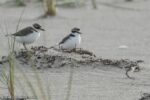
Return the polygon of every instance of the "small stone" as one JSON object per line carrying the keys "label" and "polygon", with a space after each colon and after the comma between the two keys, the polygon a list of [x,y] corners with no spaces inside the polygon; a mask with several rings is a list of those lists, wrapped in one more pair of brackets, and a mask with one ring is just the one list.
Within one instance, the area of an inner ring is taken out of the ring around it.
{"label": "small stone", "polygon": [[125,45],[121,45],[117,48],[122,49],[127,49],[129,47]]}

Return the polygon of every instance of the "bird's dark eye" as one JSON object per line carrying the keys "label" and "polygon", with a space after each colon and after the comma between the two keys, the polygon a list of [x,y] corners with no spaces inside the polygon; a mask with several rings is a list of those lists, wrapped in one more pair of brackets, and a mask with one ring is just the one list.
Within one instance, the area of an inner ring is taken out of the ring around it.
{"label": "bird's dark eye", "polygon": [[38,24],[34,24],[34,26],[33,24],[34,28],[39,29],[42,27]]}

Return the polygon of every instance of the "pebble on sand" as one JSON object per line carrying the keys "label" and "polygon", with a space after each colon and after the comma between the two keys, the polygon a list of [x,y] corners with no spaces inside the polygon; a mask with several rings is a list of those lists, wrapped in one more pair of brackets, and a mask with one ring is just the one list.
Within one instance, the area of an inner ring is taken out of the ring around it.
{"label": "pebble on sand", "polygon": [[126,45],[121,45],[117,48],[122,49],[128,49],[128,46]]}

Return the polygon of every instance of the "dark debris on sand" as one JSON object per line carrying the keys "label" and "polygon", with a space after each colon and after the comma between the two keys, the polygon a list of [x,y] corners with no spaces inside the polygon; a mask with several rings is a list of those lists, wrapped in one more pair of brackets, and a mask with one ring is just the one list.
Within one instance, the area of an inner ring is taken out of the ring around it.
{"label": "dark debris on sand", "polygon": [[[0,100],[14,100],[10,98],[1,98]],[[24,98],[17,98],[15,100],[28,100]],[[29,100],[29,99],[28,99]]]}
{"label": "dark debris on sand", "polygon": [[[61,67],[65,66],[66,65],[71,65],[69,64],[76,66],[90,66],[97,67],[102,65],[106,66],[110,66],[120,68],[126,70],[126,75],[128,78],[132,78],[128,75],[128,72],[132,70],[133,71],[137,72],[141,70],[140,69],[139,63],[143,62],[142,60],[132,61],[128,59],[123,59],[117,60],[111,59],[107,59],[96,57],[96,55],[92,52],[87,50],[81,49],[72,50],[70,51],[66,50],[62,50],[54,48],[48,48],[43,46],[39,46],[37,47],[33,47],[29,50],[22,49],[18,51],[14,52],[14,57],[19,63],[23,65],[23,64],[27,65],[34,66],[38,69],[44,68]],[[0,64],[3,64],[8,63],[8,56],[3,56],[1,62],[0,60]]]}
{"label": "dark debris on sand", "polygon": [[[15,97],[15,100],[38,100],[36,98],[30,97]],[[11,97],[7,96],[2,96],[4,97],[0,97],[0,100],[13,100]]]}
{"label": "dark debris on sand", "polygon": [[143,93],[143,96],[138,100],[150,100],[150,93]]}

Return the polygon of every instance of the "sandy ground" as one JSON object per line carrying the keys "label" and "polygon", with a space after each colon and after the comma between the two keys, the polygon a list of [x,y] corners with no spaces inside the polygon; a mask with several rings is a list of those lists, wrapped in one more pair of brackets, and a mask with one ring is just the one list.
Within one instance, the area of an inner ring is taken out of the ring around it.
{"label": "sandy ground", "polygon": [[[82,39],[83,39],[81,47],[88,49],[94,52],[98,56],[105,58],[122,59],[120,58],[137,59],[141,59],[145,61],[143,65],[143,70],[139,73],[130,73],[137,79],[131,80],[126,78],[123,71],[118,69],[99,68],[84,67],[76,68],[74,69],[72,89],[71,92],[71,100],[122,100],[138,100],[144,92],[150,92],[150,76],[150,69],[149,65],[150,63],[149,58],[150,52],[150,37],[149,30],[150,23],[149,19],[150,15],[150,1],[146,0],[135,0],[135,2],[127,3],[121,1],[113,0],[98,0],[101,2],[107,2],[116,6],[112,6],[100,3],[99,4],[98,10],[93,10],[89,4],[85,7],[73,9],[63,8],[57,8],[57,16],[51,18],[36,20],[37,17],[43,14],[43,9],[42,4],[38,3],[31,3],[25,8],[25,12],[23,16],[21,26],[20,24],[20,29],[24,27],[32,24],[36,22],[40,23],[46,30],[41,36],[37,42],[31,45],[40,45],[51,46],[57,43],[69,32],[72,27],[80,27],[83,34]],[[54,68],[40,71],[39,74],[43,83],[45,87],[50,86],[52,98],[52,100],[60,100],[65,99],[67,88],[67,84],[70,71],[69,67],[59,68],[60,69]],[[0,7],[0,23],[1,28],[0,35],[0,55],[7,55],[9,50],[8,49],[8,45],[6,37],[5,39],[6,29],[7,27],[8,32],[11,33],[15,32],[16,26],[20,15],[24,8],[20,7],[10,7],[2,5]],[[33,72],[30,71],[29,68],[23,68],[25,72],[29,77],[36,88],[37,82]],[[17,79],[23,79],[22,72],[16,70],[16,75]],[[121,45],[126,45],[129,47],[126,49],[121,49],[117,48]],[[5,90],[0,91],[0,95],[6,95],[7,91]],[[26,92],[21,93],[19,88],[16,92],[22,95]],[[18,43],[16,49],[23,48]],[[29,90],[26,94],[30,95]],[[22,84],[25,82],[21,80]]]}

